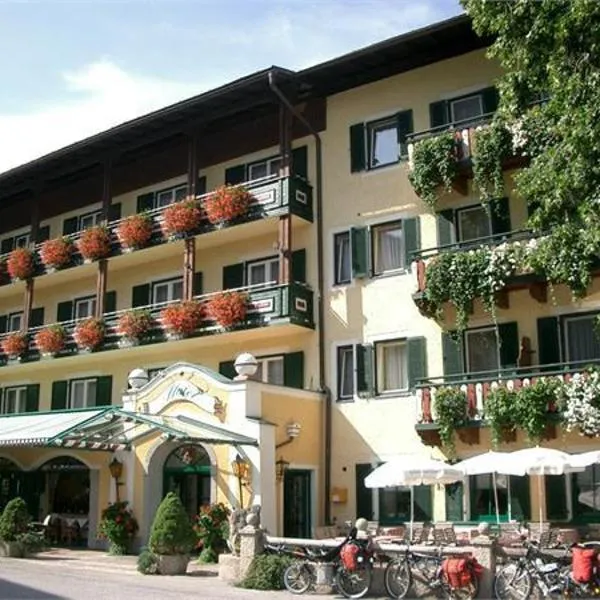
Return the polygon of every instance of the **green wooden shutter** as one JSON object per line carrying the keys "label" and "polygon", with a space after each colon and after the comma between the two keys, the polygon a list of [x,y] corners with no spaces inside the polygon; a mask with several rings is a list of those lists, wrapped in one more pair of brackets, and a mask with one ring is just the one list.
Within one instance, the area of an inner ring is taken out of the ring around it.
{"label": "green wooden shutter", "polygon": [[225,170],[225,183],[227,184],[234,185],[242,183],[246,180],[246,164],[241,164],[229,168]]}
{"label": "green wooden shutter", "polygon": [[6,333],[7,331],[8,321],[8,317],[7,315],[4,315],[0,316],[0,333]]}
{"label": "green wooden shutter", "polygon": [[363,480],[372,472],[373,468],[371,464],[355,464],[355,480],[356,502],[356,518],[364,518],[371,521],[373,517],[373,494],[372,489],[366,487]]}
{"label": "green wooden shutter", "polygon": [[29,322],[29,327],[39,327],[44,325],[44,307],[38,307],[31,310]]}
{"label": "green wooden shutter", "polygon": [[511,223],[509,206],[509,202],[508,198],[501,198],[492,202],[490,206],[491,214],[492,234],[503,234],[511,231]]}
{"label": "green wooden shutter", "polygon": [[139,213],[146,211],[152,210],[154,208],[154,204],[155,192],[150,192],[145,194],[139,195],[136,202],[136,212]]}
{"label": "green wooden shutter", "polygon": [[206,194],[207,190],[207,180],[206,176],[199,176],[196,183],[196,195],[199,196]]}
{"label": "green wooden shutter", "polygon": [[69,235],[78,232],[78,217],[71,217],[63,221],[63,235]]}
{"label": "green wooden shutter", "polygon": [[39,392],[40,388],[39,384],[27,385],[26,392],[25,412],[37,412],[39,409]]}
{"label": "green wooden shutter", "polygon": [[558,317],[545,317],[537,319],[537,348],[539,364],[553,364],[561,362],[560,340],[559,333],[559,321]]}
{"label": "green wooden shutter", "polygon": [[50,227],[51,226],[48,225],[41,227],[38,230],[36,242],[41,243],[50,239]]}
{"label": "green wooden shutter", "polygon": [[450,332],[442,332],[443,364],[444,376],[458,376],[464,374],[464,356],[462,339],[458,340],[454,339]]}
{"label": "green wooden shutter", "polygon": [[437,213],[437,222],[438,244],[440,246],[450,245],[454,243],[456,238],[455,221],[455,214],[454,210],[444,210]]}
{"label": "green wooden shutter", "polygon": [[132,308],[147,306],[151,303],[151,299],[150,294],[151,288],[150,284],[141,284],[132,288],[132,299],[131,304]]}
{"label": "green wooden shutter", "polygon": [[293,174],[300,177],[304,178],[306,181],[308,178],[308,159],[307,146],[305,145],[300,147],[299,147],[292,150],[292,164]]}
{"label": "green wooden shutter", "polygon": [[357,392],[359,397],[372,397],[375,391],[374,380],[374,350],[372,345],[361,345],[359,344],[355,346],[357,379]]}
{"label": "green wooden shutter", "polygon": [[402,224],[404,236],[405,264],[405,268],[408,268],[414,258],[413,254],[420,249],[420,222],[418,217],[415,218],[405,219]]}
{"label": "green wooden shutter", "polygon": [[530,476],[510,476],[511,498],[511,507],[512,519],[520,521],[525,521],[531,519],[530,500]]}
{"label": "green wooden shutter", "polygon": [[299,249],[292,253],[291,267],[292,273],[292,281],[295,282],[306,283],[306,249]]}
{"label": "green wooden shutter", "polygon": [[244,286],[244,269],[245,271],[244,263],[236,263],[238,264],[229,265],[223,267],[223,290],[230,289],[239,288]]}
{"label": "green wooden shutter", "polygon": [[545,494],[547,509],[547,519],[552,521],[557,520],[561,521],[568,519],[568,510],[566,492],[565,475],[545,475]]}
{"label": "green wooden shutter", "polygon": [[434,102],[429,105],[430,119],[430,127],[432,128],[441,127],[445,125],[450,123],[449,106],[448,102],[445,100],[441,100],[443,101]]}
{"label": "green wooden shutter", "polygon": [[97,378],[96,387],[96,397],[95,406],[110,406],[112,403],[112,376],[102,376]]}
{"label": "green wooden shutter", "polygon": [[409,338],[407,342],[407,346],[408,380],[409,388],[413,390],[418,380],[423,379],[427,377],[427,364],[426,341],[426,337],[417,337],[413,338]]}
{"label": "green wooden shutter", "polygon": [[234,364],[234,361],[223,361],[219,363],[219,373],[224,376],[230,379],[234,379],[237,375]]}
{"label": "green wooden shutter", "polygon": [[492,113],[496,111],[498,106],[499,98],[498,90],[494,86],[483,89],[480,93],[482,97],[483,110],[484,114]]}
{"label": "green wooden shutter", "polygon": [[200,271],[195,271],[193,278],[193,296],[200,296],[203,292],[203,273]]}
{"label": "green wooden shutter", "polygon": [[397,129],[399,152],[399,157],[406,157],[408,154],[408,149],[407,136],[413,133],[413,110],[407,110],[401,112],[396,115],[397,125]]}
{"label": "green wooden shutter", "polygon": [[445,508],[446,512],[445,521],[464,521],[463,510],[463,505],[464,487],[461,481],[454,483],[445,485]]}
{"label": "green wooden shutter", "polygon": [[518,326],[517,322],[506,323],[498,324],[498,334],[500,342],[500,367],[505,368],[516,367],[520,350],[519,345]]}
{"label": "green wooden shutter", "polygon": [[433,517],[432,496],[432,486],[428,485],[419,485],[414,487],[414,509],[415,521],[431,521]]}
{"label": "green wooden shutter", "polygon": [[284,357],[284,385],[290,387],[301,389],[304,389],[304,353],[301,351],[285,354]]}
{"label": "green wooden shutter", "polygon": [[3,239],[0,245],[0,254],[5,254],[9,253],[13,250],[14,246],[14,238],[10,237],[12,238],[9,238]]}
{"label": "green wooden shutter", "polygon": [[352,278],[363,278],[369,276],[369,232],[367,227],[357,227],[350,230],[351,259],[352,267]]}
{"label": "green wooden shutter", "polygon": [[121,217],[121,207],[122,209],[121,203],[115,203],[109,205],[108,216],[108,220],[112,222],[113,221],[119,220]]}
{"label": "green wooden shutter", "polygon": [[66,301],[58,303],[57,308],[57,322],[70,321],[73,317],[73,301]]}
{"label": "green wooden shutter", "polygon": [[351,126],[349,131],[350,137],[350,154],[351,172],[357,172],[364,171],[367,165],[366,158],[366,150],[365,127],[363,123],[362,123]]}
{"label": "green wooden shutter", "polygon": [[62,410],[66,409],[67,403],[68,385],[68,381],[54,381],[52,385],[51,410]]}
{"label": "green wooden shutter", "polygon": [[105,313],[111,313],[117,311],[117,295],[116,291],[108,291],[105,295]]}

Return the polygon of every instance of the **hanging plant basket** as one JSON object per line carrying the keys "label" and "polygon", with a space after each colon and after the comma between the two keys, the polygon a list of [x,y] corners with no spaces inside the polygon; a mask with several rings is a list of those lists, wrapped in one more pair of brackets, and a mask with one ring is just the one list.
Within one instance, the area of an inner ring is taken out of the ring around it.
{"label": "hanging plant basket", "polygon": [[23,332],[17,332],[9,335],[2,340],[1,344],[3,353],[12,359],[20,358],[27,351],[29,343],[27,334]]}
{"label": "hanging plant basket", "polygon": [[254,198],[245,188],[237,186],[225,185],[218,188],[205,199],[203,204],[204,210],[208,219],[212,224],[217,225],[228,223],[245,215],[248,211],[250,205]]}
{"label": "hanging plant basket", "polygon": [[76,325],[73,335],[73,337],[79,349],[90,351],[97,349],[103,342],[105,335],[105,327],[104,323],[101,319],[93,318],[88,318]]}
{"label": "hanging plant basket", "polygon": [[66,330],[60,325],[52,325],[38,332],[35,336],[35,342],[36,346],[42,355],[47,355],[54,356],[64,349],[66,342]]}
{"label": "hanging plant basket", "polygon": [[35,266],[34,253],[28,248],[17,248],[11,252],[7,260],[7,270],[9,275],[13,281],[28,280],[34,273]]}
{"label": "hanging plant basket", "polygon": [[146,336],[153,325],[153,320],[150,312],[146,310],[130,310],[120,316],[117,325],[117,333],[126,341],[124,345],[134,345]]}
{"label": "hanging plant basket", "polygon": [[193,300],[191,301],[185,301],[165,307],[160,314],[160,320],[167,335],[184,337],[193,334],[199,326],[203,318],[204,314],[203,307],[199,302]]}
{"label": "hanging plant basket", "polygon": [[81,233],[81,237],[76,242],[78,249],[84,260],[90,262],[102,259],[108,256],[110,252],[110,232],[105,226],[96,226],[85,230]]}
{"label": "hanging plant basket", "polygon": [[201,220],[201,211],[195,200],[185,200],[174,204],[167,207],[163,212],[163,221],[161,226],[164,234],[170,239],[175,239],[192,233],[199,227]]}
{"label": "hanging plant basket", "polygon": [[244,321],[247,315],[248,307],[248,298],[247,294],[238,292],[222,292],[211,297],[207,304],[207,316],[223,328],[229,328],[234,326],[239,323]]}
{"label": "hanging plant basket", "polygon": [[120,244],[123,250],[128,251],[136,250],[147,246],[151,238],[153,229],[153,223],[152,216],[146,213],[141,213],[128,217],[119,224],[117,228],[117,236]]}
{"label": "hanging plant basket", "polygon": [[63,237],[45,241],[42,245],[40,251],[40,257],[47,271],[57,270],[68,266],[71,261],[74,250],[73,244],[67,237]]}

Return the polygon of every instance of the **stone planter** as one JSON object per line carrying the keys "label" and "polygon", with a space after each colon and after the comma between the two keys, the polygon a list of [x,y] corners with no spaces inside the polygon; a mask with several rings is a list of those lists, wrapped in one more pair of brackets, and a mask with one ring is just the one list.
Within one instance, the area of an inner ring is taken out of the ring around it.
{"label": "stone planter", "polygon": [[162,575],[182,575],[186,573],[189,560],[189,555],[157,555],[158,561],[158,572]]}
{"label": "stone planter", "polygon": [[23,549],[20,543],[15,541],[8,542],[0,540],[0,557],[22,558],[24,555]]}

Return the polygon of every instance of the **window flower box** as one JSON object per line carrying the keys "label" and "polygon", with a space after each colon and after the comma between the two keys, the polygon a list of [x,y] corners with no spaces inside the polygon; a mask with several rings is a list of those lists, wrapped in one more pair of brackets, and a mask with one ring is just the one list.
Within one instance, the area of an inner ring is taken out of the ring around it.
{"label": "window flower box", "polygon": [[165,236],[171,240],[179,238],[193,233],[199,226],[201,221],[201,212],[197,203],[193,200],[185,200],[171,205],[166,208],[163,213],[163,221],[161,226]]}
{"label": "window flower box", "polygon": [[117,237],[122,248],[126,252],[136,250],[147,246],[151,238],[153,229],[153,223],[152,216],[148,214],[142,213],[140,214],[132,215],[128,217],[119,224],[117,228]]}
{"label": "window flower box", "polygon": [[60,325],[56,324],[43,329],[35,335],[35,343],[40,352],[44,356],[54,356],[64,349],[66,341],[66,330]]}
{"label": "window flower box", "polygon": [[244,216],[247,212],[252,201],[253,197],[245,188],[237,186],[225,185],[218,188],[204,200],[204,210],[209,221],[215,225],[222,225]]}
{"label": "window flower box", "polygon": [[248,298],[247,294],[238,292],[229,292],[225,291],[217,294],[210,298],[207,304],[207,315],[220,326],[224,328],[230,328],[245,320],[247,314],[248,304]]}
{"label": "window flower box", "polygon": [[35,264],[33,251],[28,248],[17,248],[11,252],[7,260],[7,270],[9,275],[13,281],[27,280],[33,275]]}
{"label": "window flower box", "polygon": [[26,333],[22,332],[17,332],[10,334],[2,340],[1,344],[3,353],[11,359],[18,359],[28,350],[28,337]]}
{"label": "window flower box", "polygon": [[110,252],[110,234],[108,229],[103,226],[95,226],[83,231],[80,238],[76,243],[79,251],[84,259],[84,262],[92,262],[107,257]]}
{"label": "window flower box", "polygon": [[79,349],[88,351],[92,351],[98,348],[103,342],[105,335],[105,326],[103,320],[92,317],[79,322],[76,326],[73,335],[73,337]]}
{"label": "window flower box", "polygon": [[40,251],[40,257],[48,273],[65,267],[70,263],[74,249],[72,242],[67,237],[63,237],[45,241],[42,245]]}
{"label": "window flower box", "polygon": [[122,338],[119,342],[121,346],[130,346],[137,345],[144,337],[153,326],[153,320],[149,311],[145,310],[130,310],[120,316],[117,325],[117,332]]}
{"label": "window flower box", "polygon": [[166,332],[168,337],[185,337],[193,334],[200,324],[204,315],[203,307],[198,301],[185,301],[165,307],[160,314],[160,320]]}

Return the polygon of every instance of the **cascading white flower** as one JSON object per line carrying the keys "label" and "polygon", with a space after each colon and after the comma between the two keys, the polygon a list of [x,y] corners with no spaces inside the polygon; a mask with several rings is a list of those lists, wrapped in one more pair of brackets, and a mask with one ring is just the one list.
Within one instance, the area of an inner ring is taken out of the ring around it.
{"label": "cascading white flower", "polygon": [[563,418],[567,431],[574,431],[578,430],[580,434],[590,437],[600,436],[600,373],[596,370],[591,370],[584,375],[576,373],[571,380],[563,385],[557,393],[557,399],[564,405]]}

